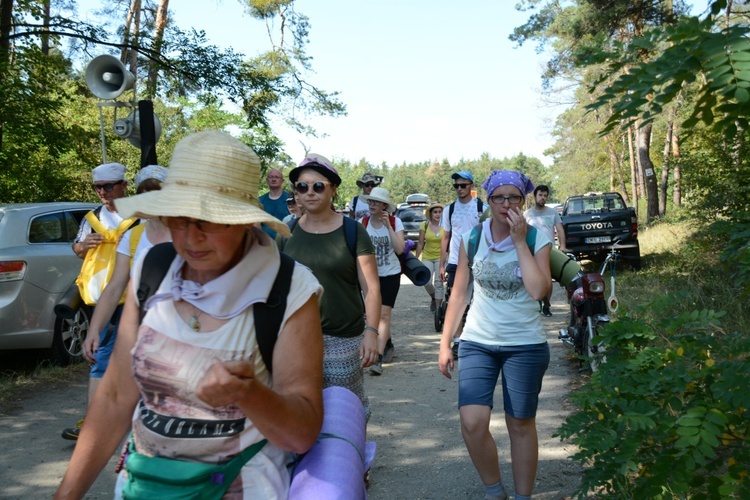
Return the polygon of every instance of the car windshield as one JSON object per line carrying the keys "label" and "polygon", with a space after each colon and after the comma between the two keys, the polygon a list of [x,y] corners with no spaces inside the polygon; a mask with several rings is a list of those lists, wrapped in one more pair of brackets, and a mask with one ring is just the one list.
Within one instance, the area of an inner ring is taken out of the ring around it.
{"label": "car windshield", "polygon": [[424,207],[407,207],[409,208],[400,209],[396,215],[404,222],[421,222],[426,220],[424,213]]}

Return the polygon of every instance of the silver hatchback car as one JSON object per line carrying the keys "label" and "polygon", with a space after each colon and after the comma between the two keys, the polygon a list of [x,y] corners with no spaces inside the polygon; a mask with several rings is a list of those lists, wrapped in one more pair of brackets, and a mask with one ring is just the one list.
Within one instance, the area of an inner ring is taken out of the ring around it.
{"label": "silver hatchback car", "polygon": [[54,311],[55,306],[71,288],[80,272],[82,260],[74,254],[71,246],[83,217],[98,205],[91,203],[55,202],[51,203],[0,204],[0,350],[23,349],[51,349],[52,360],[63,365],[81,356],[81,344],[87,332],[90,312],[85,306],[79,309],[68,319],[58,318]]}

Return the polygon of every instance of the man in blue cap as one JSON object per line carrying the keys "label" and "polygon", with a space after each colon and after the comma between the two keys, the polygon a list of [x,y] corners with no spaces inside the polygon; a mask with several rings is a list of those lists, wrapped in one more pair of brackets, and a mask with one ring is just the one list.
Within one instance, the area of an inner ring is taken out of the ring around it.
{"label": "man in blue cap", "polygon": [[[444,230],[444,236],[442,241],[439,273],[447,282],[448,288],[452,287],[458,262],[459,250],[461,242],[461,235],[469,231],[478,224],[482,214],[487,207],[482,201],[471,194],[474,188],[474,179],[472,174],[465,170],[451,174],[453,185],[458,198],[444,209],[441,224]],[[459,327],[454,337],[453,351],[455,359],[458,359],[457,353],[462,327]],[[471,290],[467,295],[467,306],[471,299]]]}

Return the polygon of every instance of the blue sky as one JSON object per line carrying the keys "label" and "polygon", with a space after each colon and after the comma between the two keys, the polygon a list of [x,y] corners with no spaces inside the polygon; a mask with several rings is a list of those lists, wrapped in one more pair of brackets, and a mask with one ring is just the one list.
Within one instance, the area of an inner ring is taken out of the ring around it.
{"label": "blue sky", "polygon": [[[296,10],[308,16],[311,26],[308,50],[315,73],[309,79],[324,90],[337,91],[348,108],[348,116],[335,119],[317,118],[311,123],[328,137],[309,139],[279,125],[274,129],[287,144],[286,151],[294,159],[303,157],[304,147],[326,156],[356,162],[365,157],[369,162],[395,164],[448,159],[452,164],[462,158],[477,159],[484,151],[499,159],[521,153],[537,157],[547,164],[551,161],[541,153],[553,143],[548,133],[558,109],[543,104],[539,90],[541,69],[545,58],[536,54],[533,45],[515,48],[508,38],[514,27],[524,24],[529,14],[516,12],[511,1],[491,0],[465,0],[461,2],[438,0],[296,0]],[[251,55],[269,47],[265,26],[243,14],[243,7],[235,0],[170,3],[170,12],[179,27],[205,30],[211,42]],[[84,18],[89,0],[82,0],[80,10]]]}

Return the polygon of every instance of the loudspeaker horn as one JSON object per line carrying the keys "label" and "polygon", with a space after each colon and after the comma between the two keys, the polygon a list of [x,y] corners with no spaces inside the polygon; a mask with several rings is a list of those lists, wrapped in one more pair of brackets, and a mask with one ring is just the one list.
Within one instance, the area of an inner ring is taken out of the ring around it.
{"label": "loudspeaker horn", "polygon": [[115,99],[125,91],[133,87],[135,79],[133,74],[121,63],[119,59],[109,55],[100,55],[95,58],[88,64],[85,75],[85,80],[88,87],[96,97],[107,100],[111,99]]}
{"label": "loudspeaker horn", "polygon": [[[114,131],[120,138],[127,139],[131,144],[137,148],[141,147],[140,122],[139,111],[135,110],[129,114],[126,118],[122,118],[115,121],[114,126]],[[157,115],[153,113],[155,137],[155,143],[159,140],[162,128],[161,123]]]}

